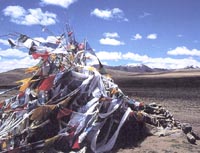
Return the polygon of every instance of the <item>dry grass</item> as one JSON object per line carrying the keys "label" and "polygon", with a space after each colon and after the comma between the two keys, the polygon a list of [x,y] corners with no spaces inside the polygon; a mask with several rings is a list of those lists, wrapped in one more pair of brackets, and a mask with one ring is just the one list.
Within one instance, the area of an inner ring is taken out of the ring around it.
{"label": "dry grass", "polygon": [[9,88],[13,86],[16,86],[17,84],[15,82],[24,78],[31,76],[31,74],[25,74],[25,69],[14,69],[16,70],[7,71],[9,72],[0,73],[0,88]]}

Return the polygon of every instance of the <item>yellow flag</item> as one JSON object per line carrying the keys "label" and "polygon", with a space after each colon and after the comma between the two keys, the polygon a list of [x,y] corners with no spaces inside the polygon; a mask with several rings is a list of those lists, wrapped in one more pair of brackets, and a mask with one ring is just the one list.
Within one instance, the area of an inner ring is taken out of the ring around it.
{"label": "yellow flag", "polygon": [[6,149],[7,145],[5,141],[3,141],[2,145],[2,149]]}
{"label": "yellow flag", "polygon": [[96,68],[92,67],[93,66],[88,66],[88,70],[93,72],[96,71]]}
{"label": "yellow flag", "polygon": [[38,70],[40,68],[37,66],[32,66],[34,67],[27,68],[25,71],[25,73],[30,73]]}
{"label": "yellow flag", "polygon": [[15,82],[18,83],[22,83],[21,87],[20,87],[19,91],[24,92],[29,85],[31,81],[32,77],[28,78],[21,80]]}

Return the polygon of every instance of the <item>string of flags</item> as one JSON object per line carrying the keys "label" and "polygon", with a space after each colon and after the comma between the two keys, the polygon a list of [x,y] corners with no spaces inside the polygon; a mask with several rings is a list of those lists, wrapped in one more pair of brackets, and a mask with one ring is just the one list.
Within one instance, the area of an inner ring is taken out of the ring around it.
{"label": "string of flags", "polygon": [[[0,113],[1,117],[0,122],[0,150],[4,153],[39,152],[90,152],[101,153],[110,151],[114,148],[120,132],[126,125],[127,121],[134,122],[137,124],[144,123],[144,125],[150,125],[158,129],[153,134],[163,136],[178,129],[182,129],[187,136],[190,142],[195,143],[200,137],[193,131],[190,125],[181,123],[174,119],[173,115],[167,110],[155,103],[147,104],[142,103],[130,98],[123,93],[118,86],[106,71],[92,48],[87,41],[80,43],[76,41],[73,31],[67,26],[67,32],[57,37],[51,42],[40,42],[23,34],[18,34],[17,40],[7,39],[12,48],[23,47],[27,48],[30,56],[36,59],[40,59],[38,64],[25,70],[25,73],[31,73],[32,77],[17,81],[18,94],[10,98],[0,102]],[[87,64],[91,56],[95,57],[99,64],[99,69]]]}

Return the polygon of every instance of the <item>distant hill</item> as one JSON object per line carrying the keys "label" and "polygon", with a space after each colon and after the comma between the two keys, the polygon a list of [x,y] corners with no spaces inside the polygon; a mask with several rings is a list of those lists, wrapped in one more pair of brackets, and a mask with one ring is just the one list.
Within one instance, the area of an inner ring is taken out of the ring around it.
{"label": "distant hill", "polygon": [[184,68],[185,69],[200,69],[198,68],[200,67],[191,65]]}
{"label": "distant hill", "polygon": [[25,74],[25,70],[24,72],[25,69],[13,69],[15,70],[11,70],[6,72],[0,73],[0,88],[7,88],[18,85],[14,82],[20,80],[29,76],[31,75],[29,74]]}
{"label": "distant hill", "polygon": [[137,72],[141,73],[148,72],[162,72],[169,71],[168,69],[152,68],[149,67],[143,64],[139,65],[130,65],[114,66],[109,66],[105,65],[104,64],[105,68],[114,70],[118,70],[128,72]]}
{"label": "distant hill", "polygon": [[[145,65],[129,66],[105,66],[107,65],[104,66],[105,68],[109,75],[110,74],[113,79],[124,78],[145,78],[170,78],[185,77],[200,76],[200,69],[198,68],[187,68],[176,70],[160,69],[156,68],[152,69]],[[25,74],[25,69],[16,69],[1,73],[0,74],[0,88],[8,88],[13,87],[17,85],[15,82],[24,78],[30,77],[33,74]],[[98,67],[97,65],[94,67]]]}
{"label": "distant hill", "polygon": [[[134,73],[132,72],[141,73],[147,72],[152,72],[159,71],[155,69],[152,69],[144,65],[140,65],[142,66],[104,66],[107,72],[113,77],[131,76]],[[15,82],[22,79],[30,76],[32,74],[25,74],[25,69],[15,69],[6,72],[0,73],[0,88],[8,88],[18,85]],[[94,67],[98,67],[97,65]],[[160,70],[160,71],[164,71],[162,70]]]}

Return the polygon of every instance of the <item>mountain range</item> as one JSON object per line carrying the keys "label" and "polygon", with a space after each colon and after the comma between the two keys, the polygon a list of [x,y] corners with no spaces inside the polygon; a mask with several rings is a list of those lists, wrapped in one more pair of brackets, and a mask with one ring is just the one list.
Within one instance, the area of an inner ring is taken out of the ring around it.
{"label": "mountain range", "polygon": [[[137,73],[141,74],[145,73],[158,72],[158,73],[161,72],[166,73],[170,72],[179,71],[179,70],[154,68],[151,68],[143,64],[141,65],[130,65],[112,66],[104,65],[104,67],[108,73],[114,76],[126,75],[130,75],[133,73]],[[16,86],[16,85],[15,81],[20,80],[24,78],[29,77],[32,75],[30,74],[26,74],[24,73],[25,69],[23,68],[19,69],[16,69],[1,73],[0,74],[0,87],[2,88],[12,86]],[[199,71],[199,69],[198,67],[190,66],[180,70],[182,71],[186,71],[195,70]],[[99,67],[98,65],[94,65],[94,67],[98,68]]]}
{"label": "mountain range", "polygon": [[135,66],[131,65],[127,65],[113,66],[109,66],[105,65],[103,66],[107,69],[117,70],[129,72],[137,72],[141,73],[148,72],[158,72],[169,71],[168,69],[152,68],[149,67],[143,64],[139,65],[133,65]]}

